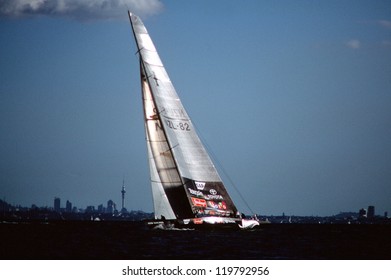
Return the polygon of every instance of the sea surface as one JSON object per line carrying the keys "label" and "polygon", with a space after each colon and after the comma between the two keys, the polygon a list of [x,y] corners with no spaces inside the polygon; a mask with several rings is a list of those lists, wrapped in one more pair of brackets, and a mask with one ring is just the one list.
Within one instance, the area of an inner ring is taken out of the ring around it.
{"label": "sea surface", "polygon": [[51,259],[58,260],[68,259],[73,260],[89,259],[93,260],[150,259],[175,259],[186,260],[199,259],[230,260],[241,259],[336,260],[349,259],[356,260],[363,259],[368,260],[391,259],[391,225],[348,225],[336,224],[332,225],[302,224],[267,224],[256,230],[248,231],[235,231],[169,230],[153,230],[145,228],[141,222],[75,222],[66,221],[62,222],[0,223],[0,259],[19,260],[47,260]]}

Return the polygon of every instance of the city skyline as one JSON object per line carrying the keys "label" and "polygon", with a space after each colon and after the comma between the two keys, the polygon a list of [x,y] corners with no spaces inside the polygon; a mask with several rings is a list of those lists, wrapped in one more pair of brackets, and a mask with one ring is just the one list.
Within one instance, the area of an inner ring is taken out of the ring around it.
{"label": "city skyline", "polygon": [[0,160],[0,196],[12,204],[31,205],[51,205],[55,195],[80,206],[97,205],[109,197],[120,197],[121,180],[126,179],[127,208],[153,212],[142,113],[138,57],[126,11],[130,9],[140,16],[148,29],[177,92],[208,149],[232,199],[242,213],[250,214],[248,207],[260,214],[285,213],[326,216],[338,211],[356,210],[374,204],[379,213],[391,212],[391,126],[391,82],[391,3],[387,1],[280,1],[276,3],[252,0],[241,3],[234,1],[149,1],[143,6],[139,0],[112,1],[112,5],[96,5],[89,9],[88,1],[78,1],[78,5],[65,5],[75,1],[64,0],[62,5],[45,6],[45,1],[28,6],[27,1],[16,0],[11,2],[0,2]]}
{"label": "city skyline", "polygon": [[[108,199],[106,203],[107,207],[105,207],[103,202],[97,205],[88,204],[86,207],[78,207],[72,204],[72,202],[67,199],[65,203],[65,208],[61,203],[62,199],[59,197],[54,197],[53,204],[52,206],[46,205],[37,205],[34,203],[30,206],[23,205],[17,204],[12,205],[7,203],[7,201],[0,199],[0,202],[5,203],[12,207],[16,208],[29,209],[45,209],[52,210],[59,213],[93,213],[118,214],[124,214],[133,212],[137,212],[141,211],[147,214],[153,214],[153,212],[146,212],[142,210],[138,209],[128,209],[122,205],[121,209],[117,209],[117,205],[113,199]],[[325,216],[313,215],[295,215],[295,213],[286,213],[283,211],[280,213],[269,213],[268,215],[259,213],[254,213],[258,215],[268,217],[266,216],[276,217],[280,216],[284,218],[289,217],[318,217],[320,218],[344,216],[345,217],[352,214],[362,218],[371,218],[380,217],[388,219],[388,211],[381,213],[376,212],[376,206],[372,205],[369,205],[365,208],[356,209],[352,209],[345,211],[339,211],[336,208],[334,214]],[[3,212],[5,209],[3,207]]]}

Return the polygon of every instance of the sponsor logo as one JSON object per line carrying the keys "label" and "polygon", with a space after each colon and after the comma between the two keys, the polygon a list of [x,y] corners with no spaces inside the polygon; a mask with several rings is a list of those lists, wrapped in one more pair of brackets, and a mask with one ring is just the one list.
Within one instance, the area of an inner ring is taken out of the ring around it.
{"label": "sponsor logo", "polygon": [[226,210],[227,208],[226,203],[224,201],[220,201],[222,202],[219,202],[219,207],[218,205],[219,209],[221,209]]}
{"label": "sponsor logo", "polygon": [[217,194],[217,191],[214,189],[210,189],[209,192],[210,194],[215,195]]}
{"label": "sponsor logo", "polygon": [[213,201],[208,201],[207,204],[209,207],[217,209],[217,203],[216,203]]}
{"label": "sponsor logo", "polygon": [[195,181],[195,184],[198,190],[203,190],[205,187],[206,183],[204,182],[199,182]]}
{"label": "sponsor logo", "polygon": [[227,209],[227,205],[226,205],[225,201],[216,202],[212,201],[208,201],[207,203],[209,207],[216,209],[222,210],[226,210]]}
{"label": "sponsor logo", "polygon": [[194,206],[201,207],[205,208],[207,206],[206,201],[205,199],[195,198],[196,197],[191,197],[192,202]]}
{"label": "sponsor logo", "polygon": [[223,196],[219,195],[206,195],[205,198],[209,200],[222,200],[223,198]]}
{"label": "sponsor logo", "polygon": [[194,190],[190,188],[188,188],[189,193],[193,195],[199,196],[203,196],[203,193],[200,191]]}

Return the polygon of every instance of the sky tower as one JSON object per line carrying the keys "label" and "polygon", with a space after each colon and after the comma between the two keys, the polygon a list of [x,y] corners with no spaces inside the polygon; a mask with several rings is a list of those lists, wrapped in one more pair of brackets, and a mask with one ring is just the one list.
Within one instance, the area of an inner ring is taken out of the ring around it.
{"label": "sky tower", "polygon": [[125,192],[124,178],[123,180],[122,188],[121,192],[122,196],[122,205],[121,212],[125,212],[126,210],[124,206],[124,202],[126,190]]}

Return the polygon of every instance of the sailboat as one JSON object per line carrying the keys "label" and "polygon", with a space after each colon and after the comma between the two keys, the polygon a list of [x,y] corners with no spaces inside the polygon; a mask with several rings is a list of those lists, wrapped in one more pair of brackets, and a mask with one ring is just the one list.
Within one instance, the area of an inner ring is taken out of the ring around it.
{"label": "sailboat", "polygon": [[155,220],[150,222],[149,225],[164,226],[187,227],[191,228],[212,226],[240,228],[252,228],[260,225],[256,219],[247,219],[243,218],[228,193],[214,165],[196,132],[195,128],[180,100],[145,26],[138,16],[128,12],[131,25],[136,44],[139,61],[144,120],[154,209]]}

